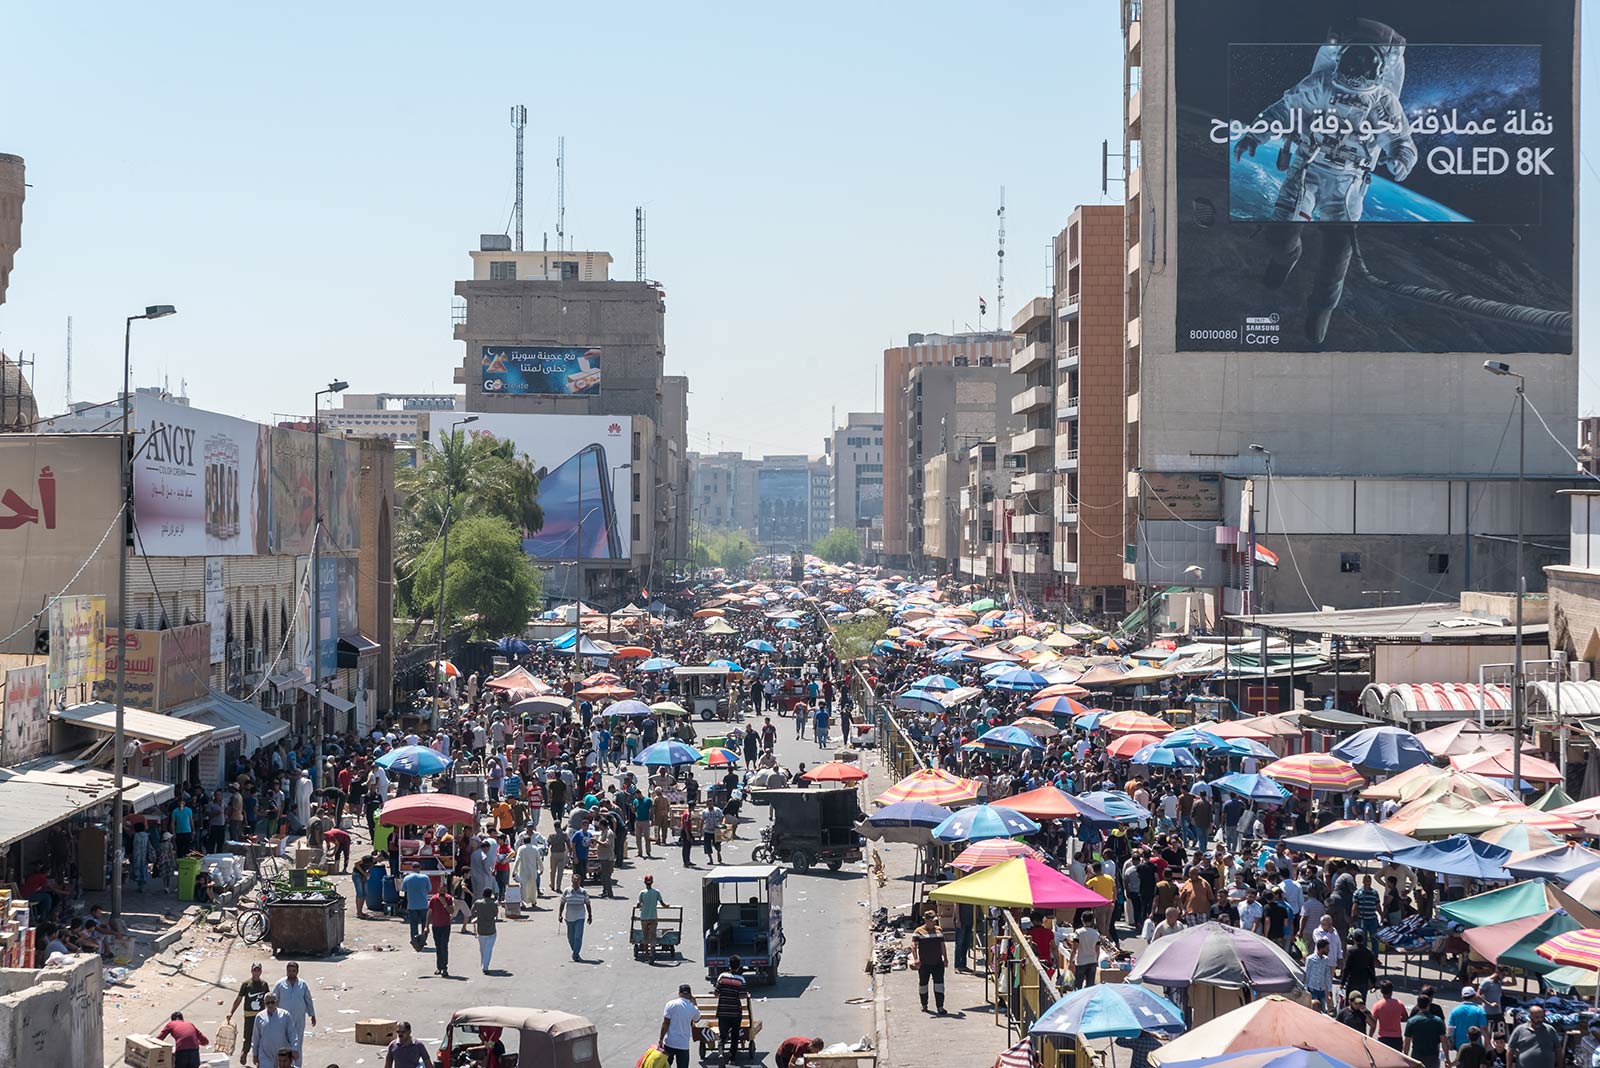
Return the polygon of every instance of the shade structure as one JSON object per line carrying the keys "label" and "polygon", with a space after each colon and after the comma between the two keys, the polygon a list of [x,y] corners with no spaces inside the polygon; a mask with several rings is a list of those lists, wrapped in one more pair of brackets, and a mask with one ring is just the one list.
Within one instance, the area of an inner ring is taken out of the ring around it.
{"label": "shade structure", "polygon": [[515,716],[551,713],[569,713],[573,703],[571,699],[552,694],[522,699],[511,706],[509,712]]}
{"label": "shade structure", "polygon": [[1119,759],[1130,759],[1146,746],[1158,742],[1160,738],[1151,734],[1138,733],[1125,735],[1114,740],[1107,746],[1107,752],[1112,756]]}
{"label": "shade structure", "polygon": [[1099,822],[1091,813],[1104,813],[1112,822],[1130,822],[1151,818],[1152,813],[1138,803],[1126,793],[1121,791],[1092,791],[1073,797],[1084,816],[1094,822]]}
{"label": "shade structure", "polygon": [[983,786],[974,780],[961,778],[941,769],[923,769],[910,774],[874,799],[877,804],[884,805],[906,800],[922,801],[937,805],[954,806],[968,803],[977,799]]}
{"label": "shade structure", "polygon": [[1552,909],[1490,925],[1471,927],[1462,932],[1463,939],[1483,958],[1493,963],[1525,969],[1535,974],[1543,974],[1558,966],[1537,953],[1537,948],[1555,936],[1581,929],[1582,925],[1562,909]]}
{"label": "shade structure", "polygon": [[1600,930],[1589,928],[1581,928],[1558,934],[1534,948],[1538,956],[1560,965],[1573,966],[1600,971]]}
{"label": "shade structure", "polygon": [[960,683],[948,675],[931,674],[922,677],[911,683],[909,688],[938,691],[946,691],[958,688]]}
{"label": "shade structure", "polygon": [[1384,725],[1364,729],[1343,740],[1330,751],[1333,755],[1357,767],[1374,771],[1396,772],[1431,763],[1434,757],[1413,733],[1400,727]]}
{"label": "shade structure", "polygon": [[1170,988],[1182,988],[1198,982],[1233,989],[1247,988],[1256,993],[1289,992],[1304,985],[1304,970],[1279,946],[1258,935],[1216,922],[1208,922],[1155,942],[1142,951],[1126,981],[1134,983],[1147,982]]}
{"label": "shade structure", "polygon": [[1013,722],[1012,726],[1028,732],[1036,737],[1054,737],[1061,733],[1060,729],[1051,723],[1039,718],[1030,716],[1020,718]]}
{"label": "shade structure", "polygon": [[1362,822],[1357,824],[1286,839],[1285,844],[1291,849],[1323,856],[1368,860],[1421,844],[1414,839],[1376,824]]}
{"label": "shade structure", "polygon": [[672,701],[662,701],[649,706],[653,712],[659,715],[673,717],[681,717],[691,715],[689,711],[679,704]]}
{"label": "shade structure", "polygon": [[743,673],[744,669],[740,664],[735,661],[726,659],[712,660],[709,666],[713,667],[722,668],[732,674],[736,674]]}
{"label": "shade structure", "polygon": [[1186,748],[1164,748],[1158,743],[1150,743],[1138,750],[1131,758],[1132,763],[1145,766],[1175,768],[1198,768],[1201,760]]}
{"label": "shade structure", "polygon": [[[1512,777],[1515,754],[1509,750],[1475,752],[1451,758],[1451,765],[1458,770],[1488,777],[1507,779]],[[1550,762],[1524,754],[1519,762],[1521,779],[1533,782],[1558,783],[1564,781],[1565,775]]]}
{"label": "shade structure", "polygon": [[486,682],[484,688],[509,691],[518,690],[531,690],[537,693],[542,693],[550,690],[550,686],[520,665],[497,677]]}
{"label": "shade structure", "polygon": [[1002,838],[1036,833],[1041,827],[1038,823],[1016,811],[1000,805],[975,805],[956,812],[933,830],[932,835],[936,840],[947,842],[961,842],[992,838]]}
{"label": "shade structure", "polygon": [[721,618],[715,618],[710,620],[702,630],[703,634],[714,636],[729,636],[737,633],[734,627]]}
{"label": "shade structure", "polygon": [[1396,862],[1414,868],[1427,868],[1435,873],[1487,880],[1507,880],[1511,878],[1503,864],[1511,855],[1509,850],[1472,838],[1465,834],[1457,834],[1437,842],[1431,842],[1397,851],[1391,855]]}
{"label": "shade structure", "polygon": [[417,745],[399,747],[377,758],[375,763],[392,772],[411,775],[428,776],[440,774],[450,766],[452,761],[436,750],[425,746]]}
{"label": "shade structure", "polygon": [[1474,834],[1503,825],[1510,821],[1472,811],[1473,806],[1458,796],[1447,794],[1439,797],[1419,799],[1408,803],[1380,825],[1387,829],[1419,839],[1437,839],[1456,834]]}
{"label": "shade structure", "polygon": [[1535,878],[1441,905],[1438,912],[1445,918],[1466,926],[1484,926],[1557,908],[1564,909],[1583,925],[1600,927],[1600,918],[1573,895],[1546,880]]}
{"label": "shade structure", "polygon": [[[1242,736],[1282,737],[1291,738],[1300,736],[1303,731],[1294,715],[1289,713],[1276,713],[1255,716],[1233,722],[1235,726],[1242,728],[1246,733]],[[1220,729],[1216,732],[1225,737],[1234,736]]]}
{"label": "shade structure", "polygon": [[677,766],[694,764],[700,759],[700,751],[691,746],[674,740],[667,740],[647,747],[635,759],[633,763],[646,766]]}
{"label": "shade structure", "polygon": [[1070,696],[1058,694],[1037,697],[1028,707],[1031,711],[1044,715],[1076,717],[1089,711],[1087,706]]}
{"label": "shade structure", "polygon": [[1364,1068],[1415,1068],[1417,1063],[1399,1051],[1306,1006],[1277,994],[1253,1001],[1187,1032],[1150,1054],[1150,1062],[1163,1068],[1182,1063],[1292,1045],[1311,1047],[1343,1063]]}
{"label": "shade structure", "polygon": [[1345,792],[1363,784],[1364,780],[1360,773],[1348,762],[1327,754],[1308,753],[1284,758],[1266,766],[1261,773],[1289,786],[1316,791]]}
{"label": "shade structure", "polygon": [[868,777],[868,773],[858,765],[840,761],[831,761],[814,766],[800,777],[813,782],[858,782]]}
{"label": "shade structure", "polygon": [[1275,736],[1274,732],[1253,724],[1248,720],[1232,720],[1224,722],[1207,723],[1200,728],[1217,737],[1226,739],[1235,738],[1252,738],[1258,740],[1264,740]]}
{"label": "shade structure", "polygon": [[1529,803],[1529,807],[1541,811],[1552,811],[1574,803],[1572,798],[1568,795],[1560,784],[1555,784],[1538,799]]}
{"label": "shade structure", "polygon": [[498,640],[495,644],[499,652],[510,655],[524,655],[530,652],[531,648],[528,643],[518,638],[507,637]]}
{"label": "shade structure", "polygon": [[601,714],[607,717],[634,718],[641,718],[648,717],[651,713],[650,706],[636,699],[627,699],[615,702],[604,709]]}
{"label": "shade structure", "polygon": [[1125,734],[1139,733],[1160,736],[1172,733],[1174,729],[1172,725],[1160,717],[1136,711],[1123,711],[1104,716],[1098,722],[1097,727],[1114,733]]}
{"label": "shade structure", "polygon": [[1179,729],[1164,737],[1159,744],[1164,747],[1196,749],[1206,751],[1224,748],[1229,745],[1229,740],[1224,739],[1202,727],[1191,726]]}
{"label": "shade structure", "polygon": [[1079,815],[1079,809],[1071,797],[1053,785],[1046,784],[1033,790],[1003,798],[1004,806],[1036,820],[1071,818]]}
{"label": "shade structure", "polygon": [[451,826],[473,824],[475,817],[475,805],[471,798],[439,793],[421,793],[401,796],[386,802],[378,816],[378,822],[392,826],[416,826],[441,824]]}
{"label": "shade structure", "polygon": [[1020,749],[1035,749],[1042,748],[1042,744],[1034,735],[1020,727],[1013,725],[1006,725],[990,729],[980,736],[978,740],[989,746]]}
{"label": "shade structure", "polygon": [[1221,740],[1222,744],[1218,751],[1229,756],[1250,756],[1261,760],[1272,761],[1278,759],[1278,754],[1263,741],[1253,738],[1241,737]]}
{"label": "shade structure", "polygon": [[1164,1062],[1161,1068],[1356,1068],[1317,1049],[1288,1046],[1244,1051],[1180,1062]]}
{"label": "shade structure", "polygon": [[1367,786],[1360,791],[1360,797],[1370,800],[1394,800],[1403,802],[1411,800],[1435,780],[1448,774],[1447,769],[1431,765],[1420,765]]}
{"label": "shade structure", "polygon": [[1586,873],[1600,869],[1600,852],[1577,844],[1527,855],[1514,855],[1506,864],[1507,870],[1518,879],[1547,878],[1561,882],[1569,882]]}
{"label": "shade structure", "polygon": [[947,710],[943,699],[945,695],[941,692],[912,689],[895,695],[891,702],[892,707],[938,715]]}
{"label": "shade structure", "polygon": [[773,654],[777,651],[775,646],[770,642],[763,639],[752,639],[743,643],[742,648],[753,651],[769,654]]}
{"label": "shade structure", "polygon": [[1515,801],[1505,802],[1495,802],[1479,806],[1473,810],[1480,814],[1504,819],[1514,824],[1521,824],[1561,833],[1575,833],[1581,830],[1577,822],[1556,812],[1539,810]]}
{"label": "shade structure", "polygon": [[459,668],[450,661],[446,660],[442,661],[431,661],[430,665],[434,667],[437,671],[445,677],[460,677],[462,673]]}
{"label": "shade structure", "polygon": [[1258,774],[1232,773],[1213,781],[1212,785],[1225,792],[1238,795],[1258,804],[1281,804],[1290,796],[1288,791],[1275,781],[1263,775]]}
{"label": "shade structure", "polygon": [[643,660],[652,656],[652,650],[642,646],[629,645],[617,648],[612,654],[612,660],[625,660],[636,659]]}
{"label": "shade structure", "polygon": [[1028,1030],[1032,1035],[1073,1035],[1088,1039],[1115,1037],[1134,1037],[1145,1031],[1181,1032],[1186,1026],[1182,1010],[1165,997],[1140,986],[1116,983],[1090,986],[1074,991],[1063,997],[1043,1012]]}
{"label": "shade structure", "polygon": [[924,845],[930,843],[932,830],[951,815],[951,810],[939,805],[918,801],[901,801],[886,806],[863,819],[858,825],[858,829],[864,836],[877,840],[917,845]]}
{"label": "shade structure", "polygon": [[578,691],[575,696],[586,699],[621,699],[635,696],[636,691],[630,688],[613,684],[605,684],[585,688]]}
{"label": "shade structure", "polygon": [[976,842],[966,848],[951,862],[951,866],[966,872],[981,870],[1017,857],[1030,857],[1042,861],[1048,859],[1031,845],[1008,838],[995,838]]}
{"label": "shade structure", "polygon": [[741,758],[739,754],[729,749],[721,747],[710,747],[701,751],[696,762],[709,767],[736,767],[740,762]]}
{"label": "shade structure", "polygon": [[1049,680],[1036,672],[1021,667],[1011,667],[990,677],[985,684],[988,688],[1017,692],[1031,692],[1041,689],[1049,684]]}
{"label": "shade structure", "polygon": [[1513,742],[1509,735],[1490,732],[1472,720],[1456,720],[1419,733],[1415,736],[1433,756],[1446,758],[1468,754],[1482,749],[1510,748]]}
{"label": "shade structure", "polygon": [[1041,861],[1026,857],[1019,857],[980,871],[932,890],[928,896],[934,900],[1008,908],[1067,909],[1110,905],[1108,900]]}
{"label": "shade structure", "polygon": [[647,673],[652,673],[670,670],[680,666],[679,662],[667,657],[652,657],[642,661],[636,666],[636,670]]}
{"label": "shade structure", "polygon": [[584,688],[616,684],[620,682],[620,676],[608,671],[594,672],[581,680],[580,686]]}

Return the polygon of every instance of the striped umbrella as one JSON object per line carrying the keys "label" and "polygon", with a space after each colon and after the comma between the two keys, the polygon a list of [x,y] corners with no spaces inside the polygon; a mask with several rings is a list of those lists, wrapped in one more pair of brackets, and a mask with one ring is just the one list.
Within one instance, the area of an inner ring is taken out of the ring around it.
{"label": "striped umbrella", "polygon": [[1536,946],[1537,954],[1558,964],[1600,971],[1600,929],[1577,929],[1556,936]]}
{"label": "striped umbrella", "polygon": [[1139,733],[1157,735],[1165,735],[1174,732],[1173,726],[1158,716],[1134,711],[1123,711],[1102,717],[1097,724],[1098,728],[1117,733]]}
{"label": "striped umbrella", "polygon": [[976,800],[982,789],[982,785],[973,780],[961,778],[941,769],[924,769],[912,773],[874,799],[877,804],[886,805],[901,801],[917,801],[946,806],[955,806]]}
{"label": "striped umbrella", "polygon": [[977,842],[963,850],[950,864],[957,869],[969,872],[987,868],[1018,856],[1027,856],[1043,862],[1046,858],[1029,844],[1006,838],[995,838]]}
{"label": "striped umbrella", "polygon": [[702,751],[698,759],[697,763],[711,767],[730,767],[737,766],[741,758],[738,754],[729,749],[720,747],[711,747]]}
{"label": "striped umbrella", "polygon": [[1089,709],[1071,696],[1060,694],[1052,694],[1038,697],[1029,704],[1029,710],[1044,715],[1059,715],[1075,717],[1087,713]]}
{"label": "striped umbrella", "polygon": [[1119,759],[1130,759],[1147,745],[1153,744],[1160,741],[1155,735],[1143,733],[1125,735],[1112,742],[1107,748],[1107,752],[1112,756]]}
{"label": "striped umbrella", "polygon": [[1051,737],[1061,734],[1060,729],[1045,720],[1035,717],[1021,717],[1010,725],[1038,737]]}
{"label": "striped umbrella", "polygon": [[1283,758],[1261,769],[1260,773],[1288,785],[1308,790],[1344,792],[1364,784],[1362,775],[1348,762],[1326,754],[1308,753]]}
{"label": "striped umbrella", "polygon": [[1554,812],[1541,811],[1514,801],[1502,801],[1479,806],[1473,810],[1480,814],[1502,818],[1516,824],[1523,824],[1559,833],[1575,833],[1581,829],[1575,821]]}

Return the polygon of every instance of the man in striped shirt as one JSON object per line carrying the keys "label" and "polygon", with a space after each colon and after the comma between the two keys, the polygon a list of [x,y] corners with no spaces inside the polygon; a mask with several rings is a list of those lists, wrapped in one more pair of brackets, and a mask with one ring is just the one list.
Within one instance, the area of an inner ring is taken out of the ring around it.
{"label": "man in striped shirt", "polygon": [[715,984],[717,1003],[716,1015],[719,1043],[723,1051],[723,1063],[730,1064],[739,1048],[743,1021],[750,1006],[750,997],[746,982],[742,975],[742,960],[737,954],[730,956],[727,970],[719,975]]}
{"label": "man in striped shirt", "polygon": [[1374,885],[1372,875],[1363,875],[1361,888],[1353,894],[1353,903],[1356,920],[1361,930],[1367,934],[1367,944],[1376,950],[1378,944],[1377,933],[1379,926],[1379,920],[1381,897]]}

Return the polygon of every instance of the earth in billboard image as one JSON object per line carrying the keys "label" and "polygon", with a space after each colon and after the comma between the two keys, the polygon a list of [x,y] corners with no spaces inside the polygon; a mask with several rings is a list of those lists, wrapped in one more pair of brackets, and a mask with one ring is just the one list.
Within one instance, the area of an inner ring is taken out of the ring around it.
{"label": "earth in billboard image", "polygon": [[1466,6],[1434,0],[1359,5],[1359,16],[1314,5],[1285,8],[1249,0],[1203,0],[1176,6],[1175,95],[1177,109],[1178,349],[1231,351],[1572,352],[1573,278],[1572,5],[1537,0],[1515,7]]}

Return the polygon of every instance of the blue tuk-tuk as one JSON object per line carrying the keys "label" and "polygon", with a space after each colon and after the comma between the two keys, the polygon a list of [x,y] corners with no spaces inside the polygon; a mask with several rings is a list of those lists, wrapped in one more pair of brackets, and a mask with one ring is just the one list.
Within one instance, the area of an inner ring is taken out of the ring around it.
{"label": "blue tuk-tuk", "polygon": [[760,983],[770,985],[776,980],[785,938],[783,930],[783,889],[787,869],[773,865],[718,866],[703,877],[702,910],[704,941],[704,963],[711,981],[727,967],[730,956],[739,955],[745,969]]}

